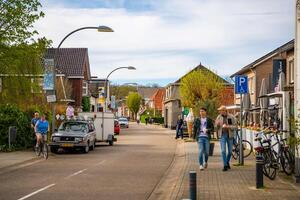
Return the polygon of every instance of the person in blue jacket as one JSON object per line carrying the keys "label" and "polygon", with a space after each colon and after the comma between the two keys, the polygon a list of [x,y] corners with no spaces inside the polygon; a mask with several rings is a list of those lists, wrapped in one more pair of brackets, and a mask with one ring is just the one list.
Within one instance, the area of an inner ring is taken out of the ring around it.
{"label": "person in blue jacket", "polygon": [[49,124],[47,120],[46,119],[44,114],[42,114],[41,119],[36,122],[35,129],[36,136],[37,140],[36,147],[40,146],[39,145],[41,140],[44,139],[44,141],[45,141],[47,137],[47,133],[49,130]]}

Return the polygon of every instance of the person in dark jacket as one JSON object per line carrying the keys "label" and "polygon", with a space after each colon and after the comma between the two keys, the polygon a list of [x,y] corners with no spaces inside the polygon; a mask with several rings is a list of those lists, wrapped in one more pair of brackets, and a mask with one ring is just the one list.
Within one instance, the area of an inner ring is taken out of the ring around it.
{"label": "person in dark jacket", "polygon": [[183,124],[183,120],[179,114],[176,127],[176,135],[175,139],[179,138],[179,133],[181,137],[182,140],[183,138],[183,132],[182,128]]}
{"label": "person in dark jacket", "polygon": [[[214,129],[214,125],[213,120],[207,117],[207,112],[206,108],[201,108],[200,111],[200,117],[198,118],[194,121],[193,134],[195,140],[197,141],[198,145],[199,158],[200,170],[204,170],[204,168],[207,168],[208,157],[209,153],[209,149],[211,134],[213,134]],[[203,160],[203,153],[205,158],[203,162]]]}

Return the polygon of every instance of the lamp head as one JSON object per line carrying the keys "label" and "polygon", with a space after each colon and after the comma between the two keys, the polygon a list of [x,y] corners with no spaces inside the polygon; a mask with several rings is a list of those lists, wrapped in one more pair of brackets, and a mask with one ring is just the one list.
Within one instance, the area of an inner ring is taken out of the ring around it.
{"label": "lamp head", "polygon": [[100,26],[97,28],[98,32],[114,32],[113,29],[109,28],[111,27],[104,26]]}
{"label": "lamp head", "polygon": [[132,66],[128,66],[127,69],[130,70],[136,70],[136,68]]}

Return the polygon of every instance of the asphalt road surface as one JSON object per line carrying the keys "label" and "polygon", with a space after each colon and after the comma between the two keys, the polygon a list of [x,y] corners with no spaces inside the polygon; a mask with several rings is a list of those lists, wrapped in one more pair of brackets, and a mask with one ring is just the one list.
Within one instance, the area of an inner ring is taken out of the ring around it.
{"label": "asphalt road surface", "polygon": [[171,163],[176,149],[176,143],[172,135],[169,130],[141,125],[130,124],[130,129],[121,129],[121,133],[118,137],[118,141],[112,147],[105,144],[99,145],[95,150],[85,154],[78,152],[69,152],[57,154],[52,154],[47,161],[41,159],[23,167],[0,174],[0,200],[17,200],[32,199],[55,200],[62,199],[66,200],[105,199],[147,199]]}

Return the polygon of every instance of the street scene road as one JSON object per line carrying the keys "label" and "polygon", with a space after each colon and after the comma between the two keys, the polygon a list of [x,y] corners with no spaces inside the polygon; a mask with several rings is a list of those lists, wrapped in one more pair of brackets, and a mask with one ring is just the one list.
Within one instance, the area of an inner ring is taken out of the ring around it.
{"label": "street scene road", "polygon": [[171,136],[169,130],[151,128],[140,124],[140,126],[132,124],[129,129],[122,129],[117,141],[114,146],[101,145],[97,146],[95,150],[85,154],[78,152],[72,152],[55,154],[51,154],[48,160],[42,160],[29,166],[10,171],[0,175],[0,199],[6,200],[15,199],[54,199],[52,200],[62,199],[147,199],[169,166],[173,159],[177,142]]}
{"label": "street scene road", "polygon": [[0,0],[0,200],[25,200],[29,199],[50,200],[102,199],[117,200],[181,200],[185,199],[236,200],[295,200],[300,198],[300,0],[254,0],[248,1],[166,0],[162,1],[144,0],[95,0],[91,1],[77,0]]}

